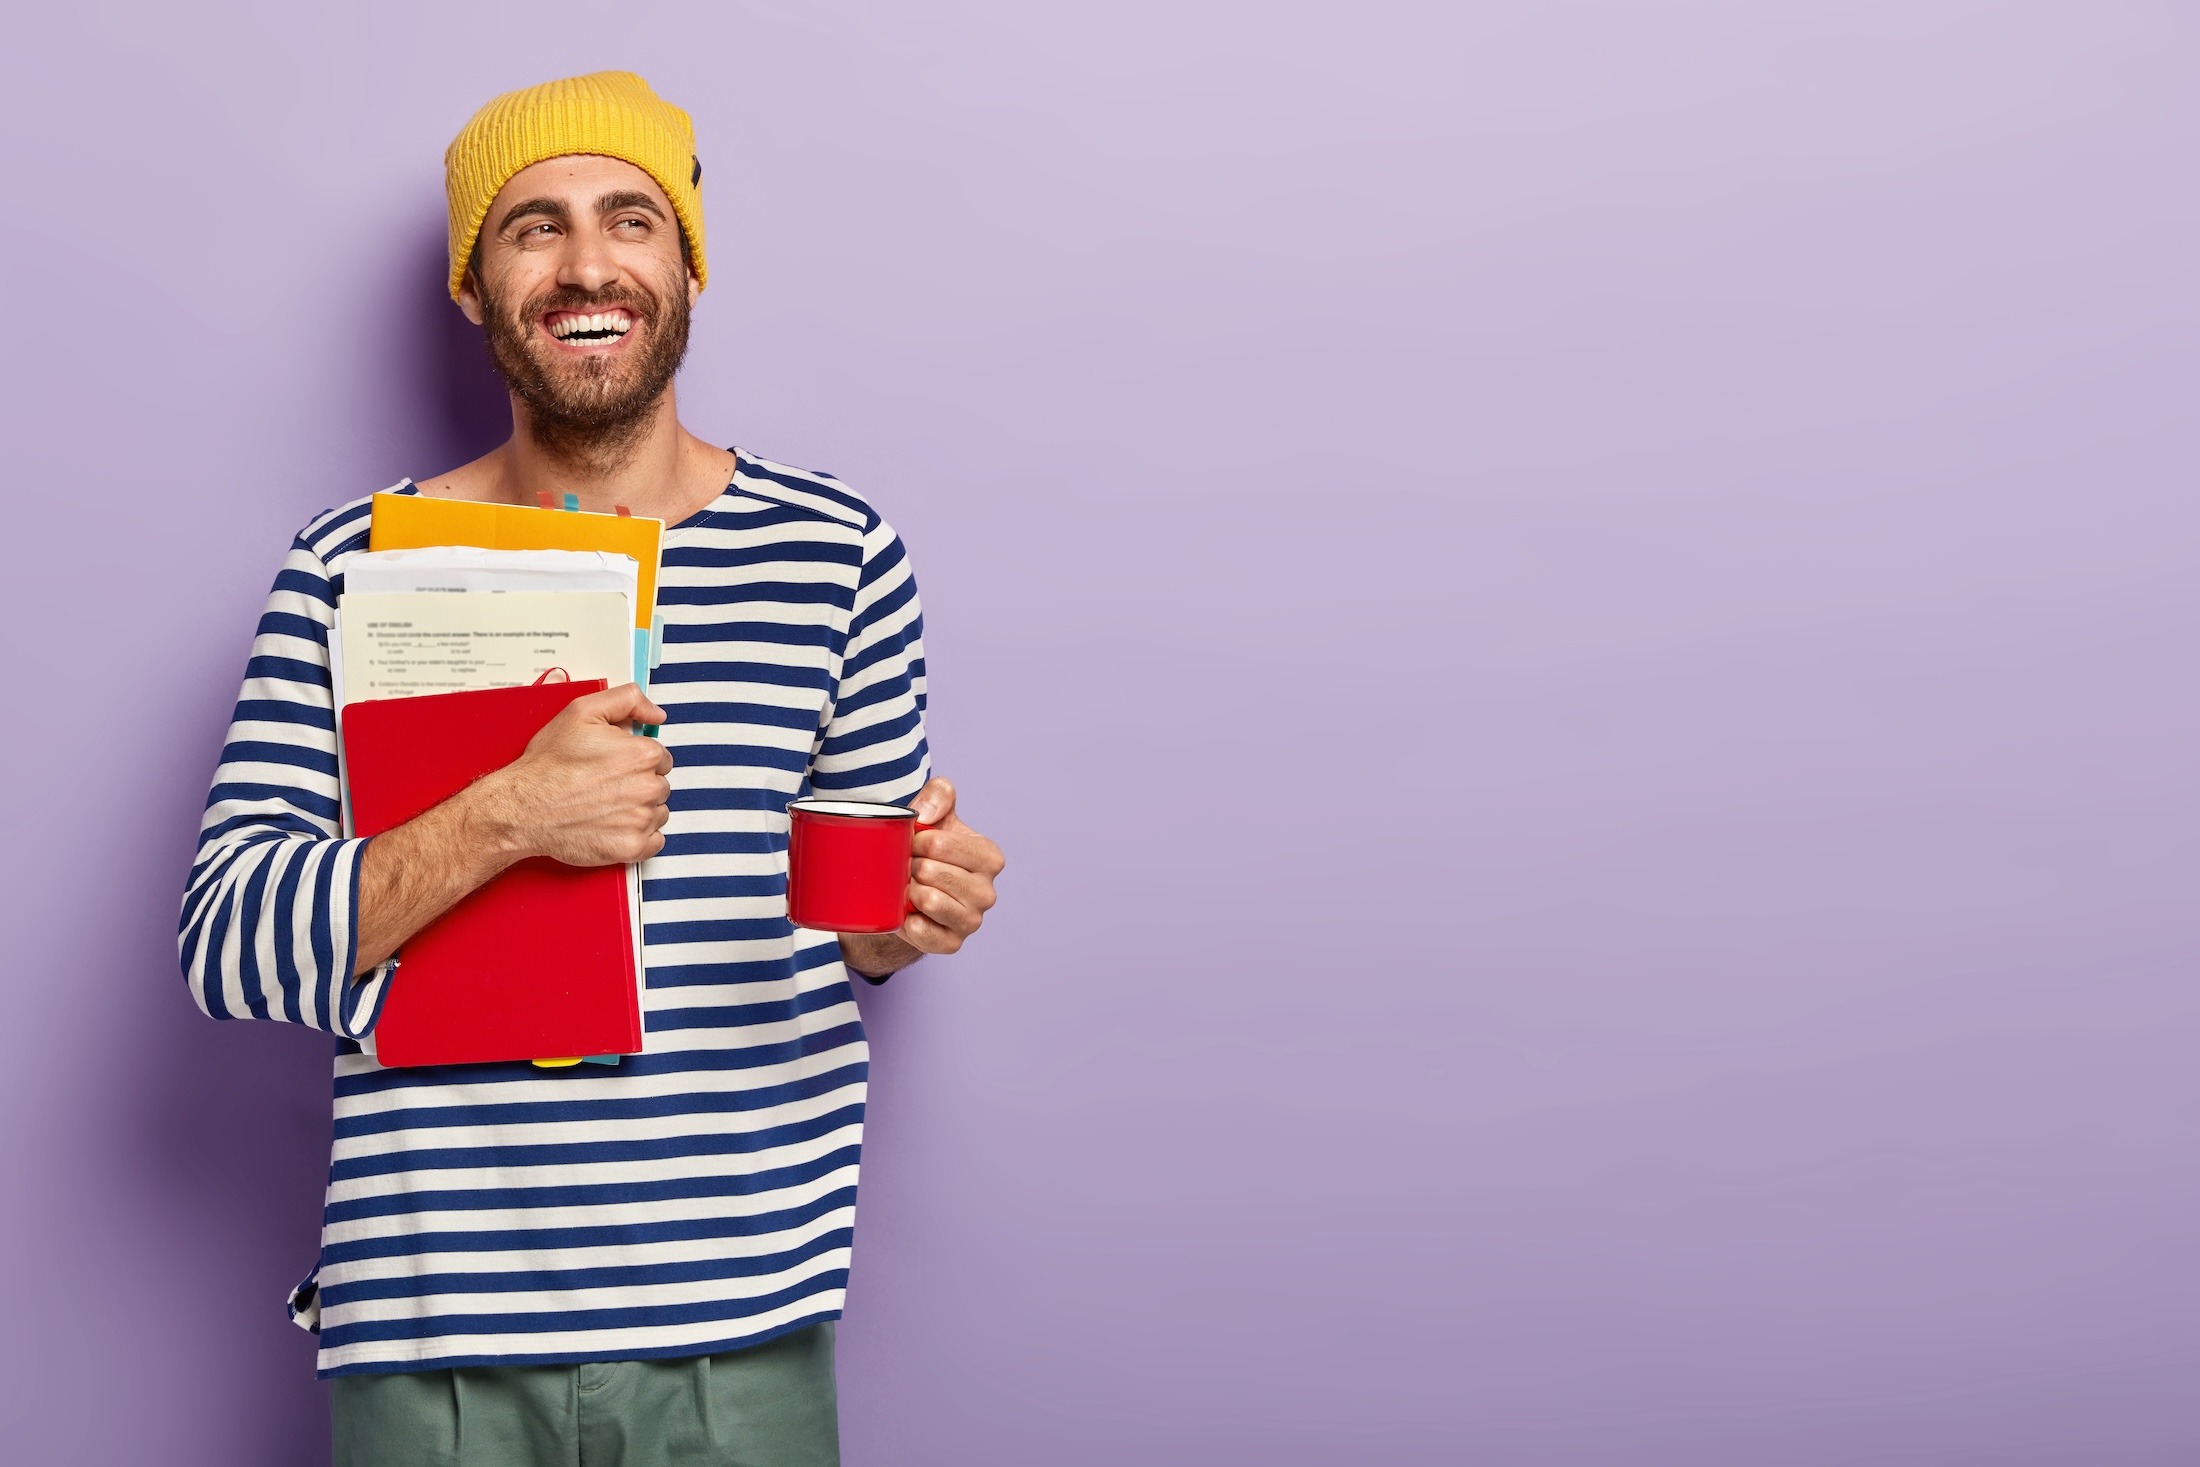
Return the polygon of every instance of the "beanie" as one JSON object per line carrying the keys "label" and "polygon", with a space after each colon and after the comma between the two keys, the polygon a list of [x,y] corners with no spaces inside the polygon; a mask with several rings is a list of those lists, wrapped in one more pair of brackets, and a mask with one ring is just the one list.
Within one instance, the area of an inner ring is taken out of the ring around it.
{"label": "beanie", "polygon": [[656,96],[643,78],[631,72],[607,71],[547,83],[500,95],[482,107],[452,141],[446,153],[450,273],[448,287],[456,300],[488,209],[498,191],[520,170],[549,158],[574,154],[602,155],[627,161],[651,175],[669,198],[685,237],[697,282],[706,282],[700,190],[701,166],[696,155],[692,121],[686,112]]}

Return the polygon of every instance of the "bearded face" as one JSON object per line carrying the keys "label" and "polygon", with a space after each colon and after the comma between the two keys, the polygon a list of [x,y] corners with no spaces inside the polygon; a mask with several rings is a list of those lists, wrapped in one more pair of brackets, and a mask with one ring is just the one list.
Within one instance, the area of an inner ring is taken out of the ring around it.
{"label": "bearded face", "polygon": [[537,434],[579,448],[596,439],[608,446],[639,431],[678,371],[688,345],[690,315],[685,271],[651,282],[613,282],[593,291],[555,284],[521,300],[507,299],[477,272],[488,354],[513,395],[526,405]]}

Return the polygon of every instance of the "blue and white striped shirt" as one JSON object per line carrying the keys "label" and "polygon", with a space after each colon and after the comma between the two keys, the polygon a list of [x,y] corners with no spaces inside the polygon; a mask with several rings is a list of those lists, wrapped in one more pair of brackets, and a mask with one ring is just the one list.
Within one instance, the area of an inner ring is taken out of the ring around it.
{"label": "blue and white striped shirt", "polygon": [[642,867],[646,1051],[615,1066],[384,1068],[360,1051],[395,975],[352,980],[362,840],[341,839],[328,642],[346,559],[367,547],[368,500],[327,512],[301,532],[274,584],[206,811],[182,910],[179,952],[192,995],[210,1016],[299,1022],[336,1034],[334,1145],[317,1270],[293,1296],[294,1315],[319,1330],[321,1374],[692,1355],[737,1348],[839,1314],[847,1276],[866,1092],[867,1043],[834,937],[791,928],[785,910],[787,802],[805,790],[905,803],[926,781],[925,672],[917,591],[899,539],[864,500],[832,478],[743,456],[725,492],[665,535],[658,602],[666,626],[650,694],[670,715],[661,735],[675,757],[665,849]]}

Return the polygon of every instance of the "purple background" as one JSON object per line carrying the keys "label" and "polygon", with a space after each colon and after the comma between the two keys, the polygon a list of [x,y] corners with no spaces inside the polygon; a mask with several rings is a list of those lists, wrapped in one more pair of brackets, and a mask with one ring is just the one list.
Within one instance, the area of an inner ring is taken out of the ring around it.
{"label": "purple background", "polygon": [[491,92],[601,65],[636,67],[698,119],[715,275],[681,394],[698,431],[849,478],[906,533],[928,597],[938,763],[1012,855],[1003,904],[974,948],[871,996],[874,1119],[842,1366],[850,1463],[2139,1464],[2200,1457],[2195,874],[2200,874],[2199,441],[2200,17],[2184,0],[1420,4],[440,5],[54,5],[12,23],[0,93],[8,144],[6,431],[6,1033],[0,1064],[0,1388],[12,1461],[225,1466],[311,1462],[325,1452],[325,1405],[278,1300],[312,1257],[327,1134],[326,1041],[276,1025],[213,1025],[192,1011],[172,959],[176,896],[253,621],[288,536],[321,507],[476,454],[502,433],[500,399],[440,287],[442,146]]}

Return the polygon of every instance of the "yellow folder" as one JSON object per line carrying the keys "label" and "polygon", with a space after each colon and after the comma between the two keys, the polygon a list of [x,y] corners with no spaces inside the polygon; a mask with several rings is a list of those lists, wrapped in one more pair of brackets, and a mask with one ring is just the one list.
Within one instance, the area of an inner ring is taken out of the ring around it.
{"label": "yellow folder", "polygon": [[652,626],[663,522],[658,519],[435,498],[416,494],[379,493],[373,496],[369,548],[378,551],[457,545],[491,549],[555,549],[609,552],[631,556],[640,567],[635,603],[636,629],[647,632]]}

